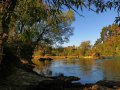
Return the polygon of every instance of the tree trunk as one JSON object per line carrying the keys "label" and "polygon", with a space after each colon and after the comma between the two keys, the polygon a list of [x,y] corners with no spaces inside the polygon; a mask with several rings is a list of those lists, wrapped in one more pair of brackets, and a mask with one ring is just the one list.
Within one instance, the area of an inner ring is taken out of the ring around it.
{"label": "tree trunk", "polygon": [[[0,63],[1,65],[3,54],[3,43],[7,40],[5,40],[7,35],[9,31],[8,32],[9,28],[9,24],[11,20],[11,13],[13,12],[16,5],[17,0],[4,0],[6,1],[0,2],[0,13],[2,16],[2,18],[0,18]],[[4,4],[2,3],[4,2]]]}
{"label": "tree trunk", "polygon": [[2,57],[3,54],[3,50],[2,41],[2,30],[3,32],[2,27],[2,23],[0,21],[0,65],[1,63],[3,55]]}

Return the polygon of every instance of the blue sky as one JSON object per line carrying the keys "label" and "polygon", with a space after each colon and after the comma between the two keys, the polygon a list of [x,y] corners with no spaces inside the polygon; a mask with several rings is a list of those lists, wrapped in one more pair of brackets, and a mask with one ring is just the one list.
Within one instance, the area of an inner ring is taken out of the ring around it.
{"label": "blue sky", "polygon": [[107,26],[113,23],[114,23],[115,18],[117,15],[117,14],[114,10],[110,11],[109,10],[106,12],[98,14],[94,12],[86,10],[82,10],[84,11],[80,14],[84,15],[84,17],[81,17],[77,14],[75,14],[75,16],[76,20],[74,21],[72,25],[74,28],[74,35],[70,37],[70,39],[68,43],[63,44],[63,46],[67,46],[76,45],[76,46],[81,45],[79,44],[83,41],[90,40],[93,45],[95,42],[100,36],[101,29],[105,26]]}

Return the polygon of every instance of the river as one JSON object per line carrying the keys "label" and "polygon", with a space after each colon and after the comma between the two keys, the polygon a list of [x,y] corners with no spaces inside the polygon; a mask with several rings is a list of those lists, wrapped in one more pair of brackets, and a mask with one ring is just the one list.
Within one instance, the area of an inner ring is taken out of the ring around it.
{"label": "river", "polygon": [[66,76],[75,76],[80,77],[80,81],[77,82],[81,82],[83,84],[90,83],[94,83],[100,80],[110,80],[119,81],[120,79],[120,59],[111,59],[97,60],[77,59],[73,59],[67,60],[67,59],[65,60],[59,60],[47,61],[41,62],[40,60],[39,65],[40,66],[35,66],[37,67],[33,69],[33,70],[40,74],[48,76],[54,76],[62,74]]}

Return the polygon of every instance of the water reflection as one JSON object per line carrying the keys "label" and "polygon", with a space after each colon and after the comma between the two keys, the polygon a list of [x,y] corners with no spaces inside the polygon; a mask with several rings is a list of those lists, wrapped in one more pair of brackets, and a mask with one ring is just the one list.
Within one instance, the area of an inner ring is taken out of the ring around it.
{"label": "water reflection", "polygon": [[34,67],[34,71],[38,72],[40,74],[50,75],[54,76],[58,75],[62,73],[66,76],[76,76],[81,78],[80,82],[85,83],[94,83],[100,80],[118,80],[116,81],[120,80],[120,60],[96,60],[98,61],[94,60],[75,59],[73,60],[65,60],[49,61],[41,62],[38,64],[40,65],[35,68]]}
{"label": "water reflection", "polygon": [[104,79],[107,80],[113,80],[117,81],[120,80],[120,60],[107,60],[101,63],[101,68],[103,71],[104,75]]}
{"label": "water reflection", "polygon": [[36,61],[38,62],[34,69],[32,70],[35,71],[39,74],[42,75],[52,75],[52,71],[50,69],[51,62],[47,60],[43,61]]}

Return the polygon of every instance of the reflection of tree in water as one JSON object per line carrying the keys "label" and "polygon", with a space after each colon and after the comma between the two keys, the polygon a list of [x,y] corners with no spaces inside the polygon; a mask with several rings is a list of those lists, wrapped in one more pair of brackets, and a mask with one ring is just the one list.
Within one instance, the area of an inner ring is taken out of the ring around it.
{"label": "reflection of tree in water", "polygon": [[120,80],[120,60],[107,60],[102,63],[101,64],[101,68],[104,74],[104,79],[107,80]]}
{"label": "reflection of tree in water", "polygon": [[70,59],[62,61],[62,64],[69,65],[77,65],[79,60],[77,59]]}
{"label": "reflection of tree in water", "polygon": [[79,65],[82,72],[80,73],[84,76],[91,76],[94,68],[95,68],[96,64],[95,65],[95,60],[84,59],[80,59],[79,63],[78,61],[78,65]]}
{"label": "reflection of tree in water", "polygon": [[78,59],[74,60],[76,59],[72,59],[70,60],[66,60],[61,63],[67,65],[68,65],[72,66],[70,65],[75,65],[79,66],[81,72],[79,73],[83,75],[81,76],[91,76],[93,72],[93,70],[94,70],[96,66],[95,62],[97,62],[95,60],[87,59]]}
{"label": "reflection of tree in water", "polygon": [[34,71],[41,75],[52,75],[52,71],[50,70],[51,62],[51,61],[46,60],[44,61],[39,61],[39,65],[35,66],[36,67],[32,70]]}

